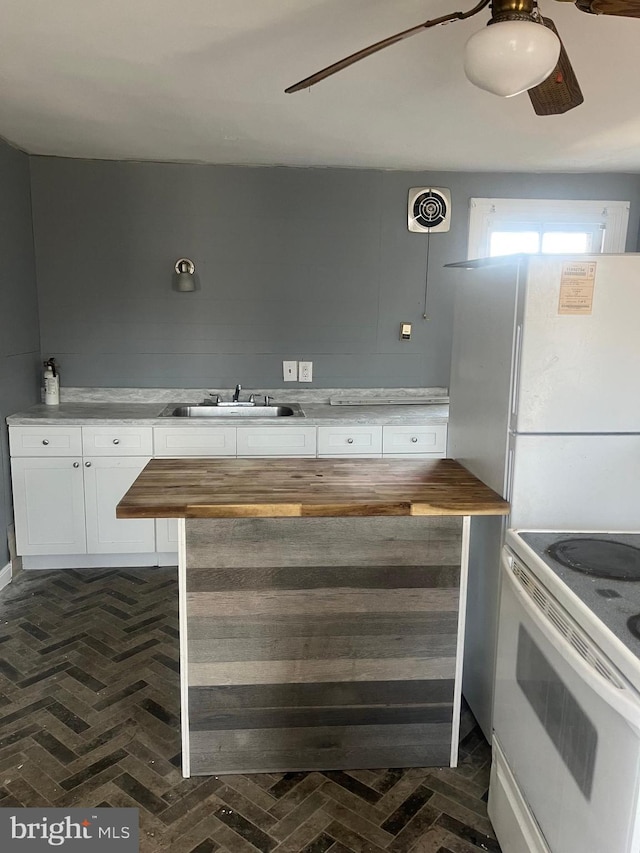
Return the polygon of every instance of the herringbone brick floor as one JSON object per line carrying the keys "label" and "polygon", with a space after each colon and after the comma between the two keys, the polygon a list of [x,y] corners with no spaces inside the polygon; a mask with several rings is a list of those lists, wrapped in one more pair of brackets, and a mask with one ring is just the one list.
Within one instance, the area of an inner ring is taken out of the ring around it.
{"label": "herringbone brick floor", "polygon": [[0,596],[0,806],[106,806],[139,808],[142,853],[257,853],[409,853],[500,853],[485,811],[491,753],[469,714],[464,715],[460,768],[393,769],[182,778],[180,771],[177,602],[177,582],[175,569],[108,570],[20,572]]}

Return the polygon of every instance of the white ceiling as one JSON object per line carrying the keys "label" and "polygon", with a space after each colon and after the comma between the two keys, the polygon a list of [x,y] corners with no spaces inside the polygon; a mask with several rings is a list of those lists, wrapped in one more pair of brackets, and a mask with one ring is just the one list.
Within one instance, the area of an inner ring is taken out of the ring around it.
{"label": "white ceiling", "polygon": [[249,164],[317,165],[426,170],[573,171],[640,171],[640,106],[637,64],[640,20],[581,14],[572,4],[540,0],[541,11],[555,20],[581,83],[586,103],[564,116],[536,117],[526,94],[504,100],[473,87],[463,75],[462,58],[465,41],[489,19],[486,11],[468,20],[429,30],[368,58],[307,91],[285,96],[283,88],[366,45],[433,17],[474,6],[473,0],[181,0],[3,0],[0,39],[0,135],[31,153],[74,157]]}

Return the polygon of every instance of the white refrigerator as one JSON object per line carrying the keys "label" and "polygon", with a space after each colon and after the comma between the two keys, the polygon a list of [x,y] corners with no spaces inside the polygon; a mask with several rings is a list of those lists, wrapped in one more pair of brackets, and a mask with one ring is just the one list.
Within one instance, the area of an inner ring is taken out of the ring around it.
{"label": "white refrigerator", "polygon": [[472,521],[463,694],[490,741],[499,593],[499,557],[506,526],[566,530],[640,530],[640,254],[576,256],[513,256],[450,264],[455,299],[447,456],[456,459],[511,503],[511,515],[505,519],[476,517]]}

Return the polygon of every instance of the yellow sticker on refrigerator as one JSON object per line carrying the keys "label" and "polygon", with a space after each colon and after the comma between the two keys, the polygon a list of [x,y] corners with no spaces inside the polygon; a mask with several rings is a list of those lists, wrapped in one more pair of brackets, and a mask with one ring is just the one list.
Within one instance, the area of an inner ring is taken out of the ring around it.
{"label": "yellow sticker on refrigerator", "polygon": [[567,314],[588,315],[592,313],[596,268],[596,262],[573,262],[564,263],[562,267],[558,308],[558,314]]}

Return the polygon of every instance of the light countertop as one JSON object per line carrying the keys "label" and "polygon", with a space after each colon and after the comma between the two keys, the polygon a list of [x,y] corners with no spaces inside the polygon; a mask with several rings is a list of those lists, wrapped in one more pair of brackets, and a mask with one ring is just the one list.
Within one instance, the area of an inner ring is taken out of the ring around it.
{"label": "light countertop", "polygon": [[[409,425],[446,424],[448,419],[448,404],[388,404],[330,405],[328,400],[341,395],[346,398],[361,397],[363,402],[378,399],[382,396],[408,400],[417,395],[434,394],[446,395],[446,389],[359,389],[355,391],[326,389],[311,392],[304,389],[274,389],[255,393],[258,400],[260,394],[269,393],[275,403],[299,402],[306,417],[263,418],[229,417],[205,419],[160,416],[169,404],[200,403],[208,392],[191,389],[69,389],[59,406],[35,405],[24,411],[13,414],[6,419],[9,426],[102,425],[203,427],[204,423],[209,426],[239,426],[285,424],[291,426],[323,426],[347,424]],[[222,389],[221,396],[229,400],[229,390]],[[251,391],[243,392],[241,400]]]}
{"label": "light countertop", "polygon": [[118,424],[132,426],[201,426],[274,425],[283,423],[291,426],[340,425],[346,423],[353,425],[362,424],[400,425],[437,424],[446,424],[448,419],[448,405],[333,406],[320,404],[302,404],[305,417],[258,417],[190,418],[166,416],[160,417],[167,404],[84,403],[63,403],[55,407],[39,404],[7,418],[9,426],[26,425],[88,425],[93,426]]}

